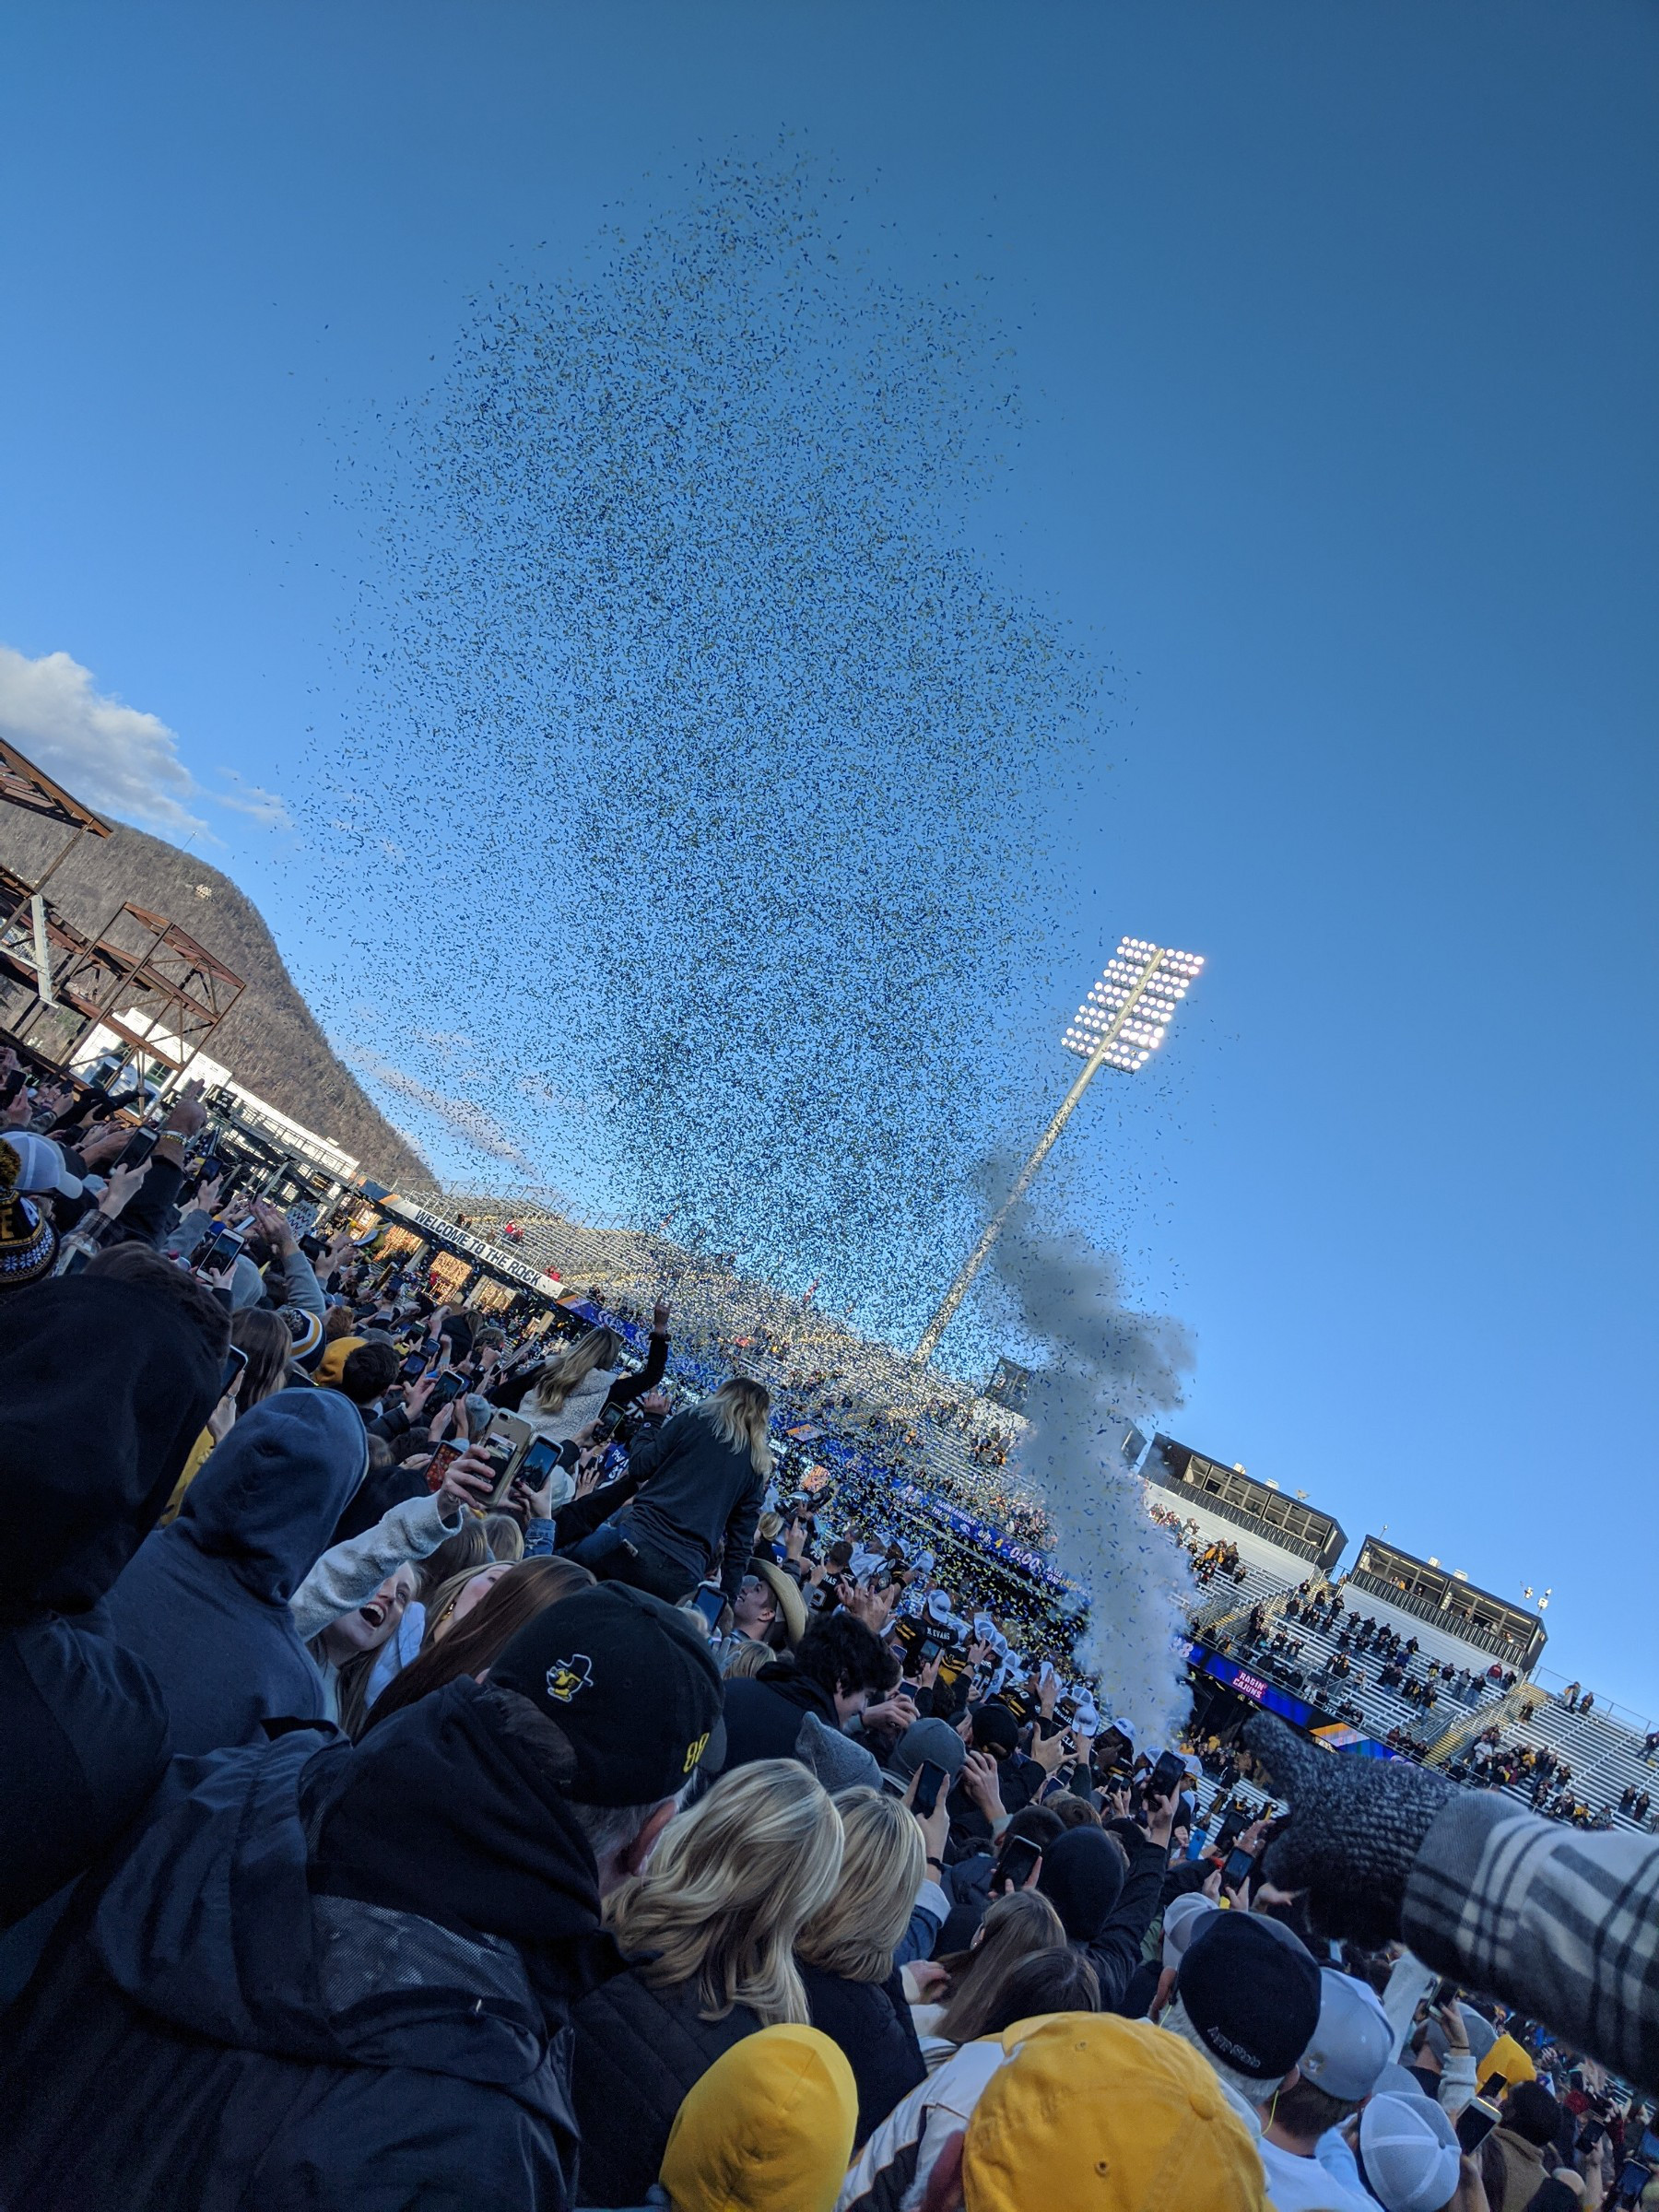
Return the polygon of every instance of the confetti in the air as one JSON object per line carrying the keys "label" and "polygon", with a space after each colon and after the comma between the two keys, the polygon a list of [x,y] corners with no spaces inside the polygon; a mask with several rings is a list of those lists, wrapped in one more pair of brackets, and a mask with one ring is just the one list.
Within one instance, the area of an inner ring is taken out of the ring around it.
{"label": "confetti in the air", "polygon": [[1093,775],[1107,674],[1098,655],[997,579],[971,536],[972,504],[1018,432],[1012,356],[971,286],[954,281],[922,298],[871,273],[848,241],[848,204],[817,166],[787,155],[706,169],[677,205],[610,241],[610,264],[591,281],[500,288],[478,306],[447,382],[399,419],[370,475],[377,536],[368,581],[359,713],[317,773],[315,806],[345,864],[328,886],[336,931],[352,943],[328,994],[331,1023],[369,1073],[397,1066],[404,1100],[446,1119],[457,1139],[595,1218],[658,1227],[698,1250],[725,1253],[897,1341],[912,1341],[976,1224],[973,1164],[1032,1120],[1032,1012],[1072,991],[1065,903],[1053,830],[1067,791]]}

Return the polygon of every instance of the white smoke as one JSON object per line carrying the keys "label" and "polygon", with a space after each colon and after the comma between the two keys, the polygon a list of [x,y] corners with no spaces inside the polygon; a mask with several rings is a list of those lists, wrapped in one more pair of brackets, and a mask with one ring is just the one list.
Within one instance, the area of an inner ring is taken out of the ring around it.
{"label": "white smoke", "polygon": [[1031,1375],[1024,1410],[1031,1426],[1018,1452],[1018,1473],[1046,1511],[1053,1531],[1054,1565],[1083,1589],[1089,1621],[1077,1647],[1078,1665],[1098,1677],[1102,1720],[1122,1712],[1135,1721],[1143,1741],[1171,1742],[1190,1705],[1182,1664],[1173,1647],[1193,1596],[1193,1581],[1185,1554],[1170,1532],[1150,1518],[1143,1480],[1126,1465],[1122,1448],[1130,1428],[1182,1404],[1182,1378],[1194,1363],[1194,1345],[1180,1321],[1127,1310],[1115,1256],[1040,1228],[1029,1206],[1016,1210],[996,1251],[995,1272],[1011,1296],[1022,1331],[1045,1358]]}

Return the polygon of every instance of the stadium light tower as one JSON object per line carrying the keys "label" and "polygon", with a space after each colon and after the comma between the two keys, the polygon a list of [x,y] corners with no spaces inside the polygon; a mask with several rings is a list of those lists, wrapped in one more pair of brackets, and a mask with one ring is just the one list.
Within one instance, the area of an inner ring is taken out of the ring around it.
{"label": "stadium light tower", "polygon": [[1048,1153],[1100,1070],[1108,1065],[1126,1074],[1136,1073],[1161,1041],[1178,1005],[1204,966],[1203,957],[1125,936],[1063,1037],[1064,1045],[1086,1064],[1025,1163],[1009,1194],[982,1233],[923,1334],[914,1359],[925,1365],[1017,1205],[1033,1181]]}

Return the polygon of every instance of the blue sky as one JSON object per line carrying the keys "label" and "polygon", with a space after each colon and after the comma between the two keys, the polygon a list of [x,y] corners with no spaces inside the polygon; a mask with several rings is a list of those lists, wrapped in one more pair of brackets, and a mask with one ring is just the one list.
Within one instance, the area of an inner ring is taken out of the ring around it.
{"label": "blue sky", "polygon": [[1138,1289],[1193,1330],[1198,1362],[1175,1432],[1506,1594],[1551,1585],[1552,1662],[1659,1715],[1659,1661],[1633,1626],[1628,1560],[1653,1479],[1654,552],[1658,21],[1636,6],[1488,6],[747,5],[13,10],[3,28],[6,344],[0,350],[0,642],[29,663],[62,653],[131,714],[94,721],[61,666],[51,706],[149,774],[150,803],[208,825],[206,852],[260,900],[301,983],[331,957],[304,849],[281,825],[331,728],[365,557],[348,481],[385,421],[432,386],[488,284],[596,267],[602,225],[647,214],[701,152],[761,150],[792,130],[860,194],[864,245],[903,285],[981,276],[1015,339],[1026,427],[977,524],[993,569],[1098,641],[1120,670],[1121,707],[1076,820],[1077,941],[1102,953],[1123,930],[1194,946],[1212,962],[1155,1085],[1078,1117],[1071,1183],[1125,1248]]}

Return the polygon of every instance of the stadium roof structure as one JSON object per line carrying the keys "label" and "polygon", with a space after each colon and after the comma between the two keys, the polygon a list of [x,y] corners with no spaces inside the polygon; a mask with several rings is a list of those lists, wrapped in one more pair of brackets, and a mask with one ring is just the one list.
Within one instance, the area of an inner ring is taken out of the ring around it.
{"label": "stadium roof structure", "polygon": [[1347,1546],[1347,1536],[1336,1518],[1245,1474],[1242,1470],[1217,1462],[1162,1433],[1156,1436],[1142,1471],[1147,1480],[1179,1497],[1186,1495],[1218,1515],[1328,1574]]}
{"label": "stadium roof structure", "polygon": [[1472,1583],[1464,1575],[1444,1570],[1433,1559],[1420,1559],[1378,1536],[1366,1535],[1348,1578],[1348,1587],[1361,1590],[1407,1616],[1524,1674],[1535,1666],[1547,1637],[1540,1616]]}

